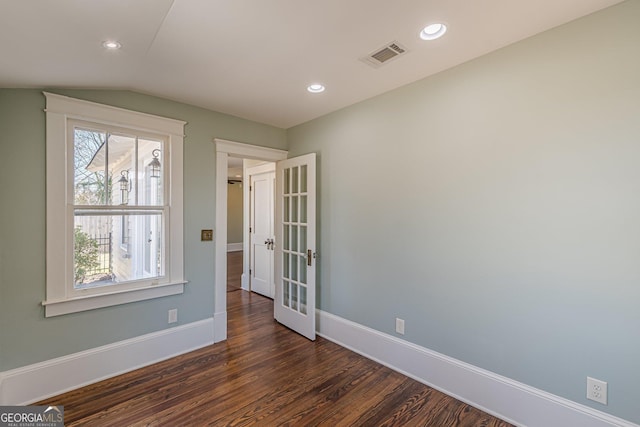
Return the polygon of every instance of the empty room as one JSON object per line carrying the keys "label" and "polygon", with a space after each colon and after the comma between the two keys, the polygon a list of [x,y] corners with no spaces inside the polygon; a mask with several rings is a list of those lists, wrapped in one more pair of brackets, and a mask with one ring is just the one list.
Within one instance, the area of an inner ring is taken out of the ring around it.
{"label": "empty room", "polygon": [[240,1],[222,0],[0,0],[0,345],[0,425],[28,419],[26,415],[57,416],[68,426],[178,425],[499,426],[640,427],[640,5],[640,0],[481,1],[445,0]]}

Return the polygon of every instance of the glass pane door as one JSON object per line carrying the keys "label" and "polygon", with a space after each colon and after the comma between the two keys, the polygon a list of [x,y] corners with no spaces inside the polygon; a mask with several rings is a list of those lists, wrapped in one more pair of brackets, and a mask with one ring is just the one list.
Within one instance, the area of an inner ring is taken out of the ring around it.
{"label": "glass pane door", "polygon": [[282,304],[289,309],[294,310],[304,315],[308,314],[307,289],[308,285],[307,278],[307,214],[308,207],[307,203],[308,197],[307,192],[306,165],[284,169],[283,177],[285,181],[283,198],[284,219],[281,224],[283,240],[283,254],[282,267],[283,275],[281,283],[283,296]]}
{"label": "glass pane door", "polygon": [[276,278],[277,288],[274,309],[275,319],[310,339],[315,339],[315,189],[315,153],[278,162],[276,180],[277,193],[276,204]]}

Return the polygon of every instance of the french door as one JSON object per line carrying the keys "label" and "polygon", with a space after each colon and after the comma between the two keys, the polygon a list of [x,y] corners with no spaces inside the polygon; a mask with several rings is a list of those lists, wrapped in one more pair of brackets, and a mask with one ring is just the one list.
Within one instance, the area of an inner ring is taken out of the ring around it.
{"label": "french door", "polygon": [[276,162],[275,269],[276,293],[274,304],[274,316],[277,321],[311,340],[315,340],[316,247],[316,154],[311,154]]}

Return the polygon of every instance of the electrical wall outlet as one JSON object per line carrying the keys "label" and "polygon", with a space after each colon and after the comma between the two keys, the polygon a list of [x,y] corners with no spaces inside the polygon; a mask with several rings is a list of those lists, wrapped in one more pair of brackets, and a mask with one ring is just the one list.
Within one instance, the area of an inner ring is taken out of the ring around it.
{"label": "electrical wall outlet", "polygon": [[397,318],[396,319],[396,332],[399,334],[404,335],[405,331],[405,322],[403,319]]}
{"label": "electrical wall outlet", "polygon": [[607,382],[606,382],[589,377],[587,377],[587,399],[588,399],[607,405]]}
{"label": "electrical wall outlet", "polygon": [[172,309],[168,311],[168,323],[170,324],[172,323],[176,323],[178,318],[177,319],[178,314],[177,313],[177,309]]}

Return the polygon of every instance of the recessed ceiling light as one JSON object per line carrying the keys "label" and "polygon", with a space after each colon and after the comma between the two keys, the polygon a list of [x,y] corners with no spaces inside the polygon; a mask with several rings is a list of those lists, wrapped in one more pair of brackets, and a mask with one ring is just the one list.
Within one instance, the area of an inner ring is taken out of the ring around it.
{"label": "recessed ceiling light", "polygon": [[439,38],[444,35],[447,30],[446,25],[441,23],[435,23],[427,26],[422,30],[420,34],[420,38],[424,40],[434,40]]}
{"label": "recessed ceiling light", "polygon": [[105,49],[112,50],[116,50],[121,48],[121,44],[119,42],[115,41],[107,40],[106,42],[105,40],[102,44]]}
{"label": "recessed ceiling light", "polygon": [[324,91],[325,89],[325,87],[321,84],[312,84],[307,87],[307,90],[312,93],[320,93]]}

